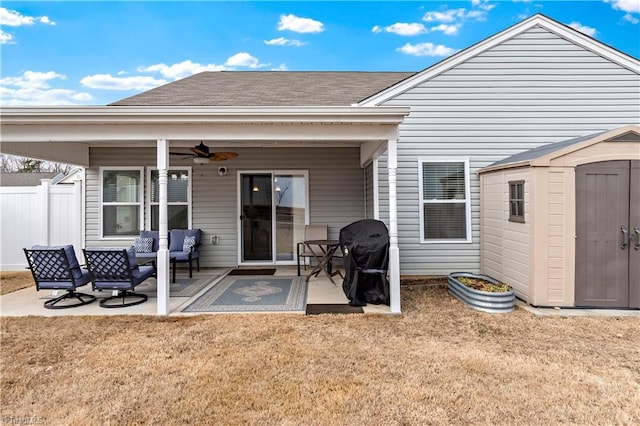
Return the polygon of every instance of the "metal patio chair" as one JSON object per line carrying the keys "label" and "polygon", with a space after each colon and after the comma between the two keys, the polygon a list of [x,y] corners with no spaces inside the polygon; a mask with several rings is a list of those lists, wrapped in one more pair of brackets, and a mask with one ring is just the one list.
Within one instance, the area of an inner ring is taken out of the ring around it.
{"label": "metal patio chair", "polygon": [[[328,225],[305,225],[305,230],[304,241],[319,240],[326,240],[328,237]],[[323,253],[319,251],[314,254],[313,250],[302,242],[297,242],[297,272],[300,277],[300,271],[301,259],[306,258],[315,258]],[[304,268],[306,271],[306,261],[304,264]]]}
{"label": "metal patio chair", "polygon": [[[76,289],[89,283],[91,278],[88,270],[80,266],[77,259],[72,244],[63,246],[34,246],[30,249],[23,249],[36,286],[36,290],[46,289],[55,291],[64,290],[64,294],[44,302],[44,307],[48,309],[64,309],[86,305],[95,301],[96,297],[88,294],[77,292]],[[75,303],[68,303],[68,301],[75,299]]]}
{"label": "metal patio chair", "polygon": [[[151,265],[138,265],[134,248],[127,249],[83,249],[84,254],[93,284],[93,290],[112,291],[112,296],[101,300],[99,304],[105,308],[116,308],[132,306],[143,303],[148,299],[147,295],[133,292],[135,287],[156,274],[155,263]],[[112,303],[113,301],[122,299],[121,303]]]}

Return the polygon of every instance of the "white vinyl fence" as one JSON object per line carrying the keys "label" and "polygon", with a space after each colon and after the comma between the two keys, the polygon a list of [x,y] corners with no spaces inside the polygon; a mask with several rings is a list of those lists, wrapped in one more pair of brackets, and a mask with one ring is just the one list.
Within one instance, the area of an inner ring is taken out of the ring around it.
{"label": "white vinyl fence", "polygon": [[50,179],[43,179],[40,185],[35,187],[0,187],[0,270],[6,271],[17,270],[24,270],[27,264],[23,249],[36,245],[54,245],[73,244],[79,261],[82,257],[81,250],[83,246],[82,189],[82,181],[78,180],[72,185],[51,185]]}

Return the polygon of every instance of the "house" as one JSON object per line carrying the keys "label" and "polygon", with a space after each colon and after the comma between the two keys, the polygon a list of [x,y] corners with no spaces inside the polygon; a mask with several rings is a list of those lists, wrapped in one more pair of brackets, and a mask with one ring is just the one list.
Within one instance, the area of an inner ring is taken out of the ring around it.
{"label": "house", "polygon": [[[204,233],[201,263],[205,266],[230,266],[254,264],[294,264],[295,248],[305,223],[328,223],[330,237],[337,237],[341,227],[361,218],[380,218],[390,229],[391,312],[400,312],[399,275],[443,275],[455,271],[482,271],[480,178],[477,171],[505,158],[547,144],[640,123],[640,61],[542,15],[535,15],[418,73],[228,72],[201,73],[103,107],[6,108],[2,110],[2,152],[74,163],[85,167],[84,244],[88,246],[129,246],[139,229],[183,227],[199,227]],[[202,141],[214,152],[233,152],[239,156],[220,164],[194,164],[188,149]],[[161,251],[158,313],[166,313],[168,263]]]}

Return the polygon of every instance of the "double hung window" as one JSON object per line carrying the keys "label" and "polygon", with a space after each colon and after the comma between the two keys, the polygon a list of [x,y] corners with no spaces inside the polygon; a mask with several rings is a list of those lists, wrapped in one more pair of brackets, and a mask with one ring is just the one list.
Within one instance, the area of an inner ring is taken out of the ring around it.
{"label": "double hung window", "polygon": [[[191,212],[191,169],[187,167],[185,168],[168,170],[167,202],[168,206],[168,229],[187,229],[191,228],[190,224]],[[159,230],[159,174],[157,169],[150,169],[148,181],[149,183],[149,229],[154,230]]]}
{"label": "double hung window", "polygon": [[138,235],[143,224],[142,219],[142,178],[143,168],[115,168],[105,167],[100,169],[101,201],[100,215],[101,219],[101,231],[103,237],[125,237]]}
{"label": "double hung window", "polygon": [[470,198],[469,177],[469,160],[429,159],[419,159],[419,168],[420,214],[421,228],[421,242],[425,243],[442,242],[471,242]]}

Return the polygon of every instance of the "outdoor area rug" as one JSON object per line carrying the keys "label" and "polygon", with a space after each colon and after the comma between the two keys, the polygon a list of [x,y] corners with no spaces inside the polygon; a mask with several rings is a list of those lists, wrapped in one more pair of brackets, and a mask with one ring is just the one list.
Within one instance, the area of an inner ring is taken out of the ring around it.
{"label": "outdoor area rug", "polygon": [[305,311],[307,287],[304,277],[268,276],[237,277],[228,275],[185,308],[182,312],[255,312],[288,311]]}
{"label": "outdoor area rug", "polygon": [[264,275],[274,275],[276,268],[266,268],[264,269],[234,269],[227,275],[238,276],[243,276]]}
{"label": "outdoor area rug", "polygon": [[[209,276],[189,279],[190,278],[177,278],[175,283],[170,282],[170,297],[193,297],[212,281],[218,278],[218,276],[207,275]],[[135,292],[145,294],[150,298],[157,298],[157,284],[155,280],[148,280],[136,287]]]}
{"label": "outdoor area rug", "polygon": [[307,304],[306,309],[306,315],[331,314],[360,314],[364,313],[363,308],[359,307],[351,306],[347,304]]}

